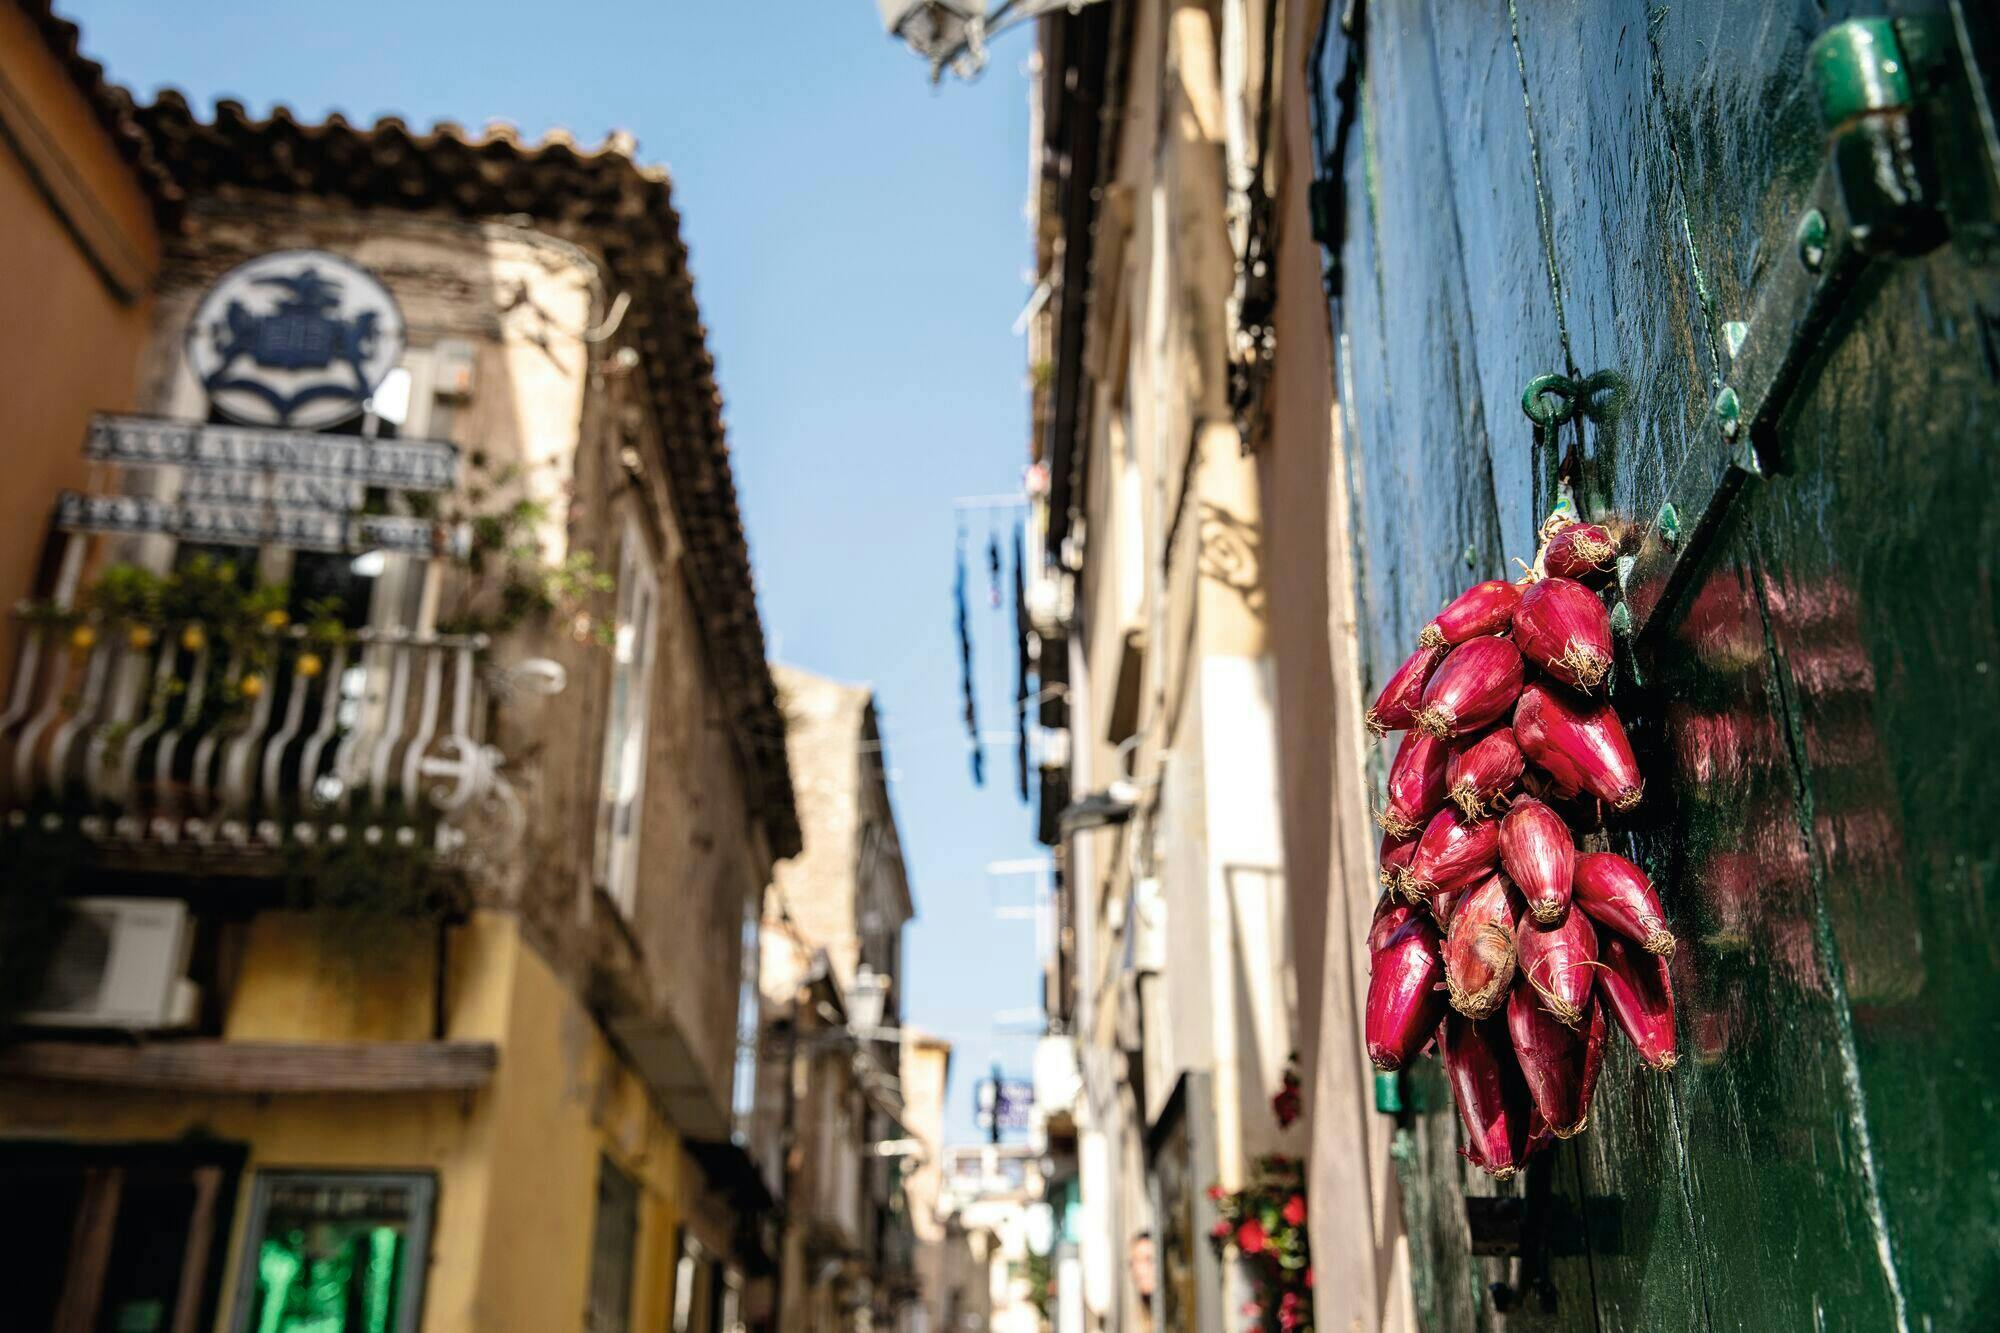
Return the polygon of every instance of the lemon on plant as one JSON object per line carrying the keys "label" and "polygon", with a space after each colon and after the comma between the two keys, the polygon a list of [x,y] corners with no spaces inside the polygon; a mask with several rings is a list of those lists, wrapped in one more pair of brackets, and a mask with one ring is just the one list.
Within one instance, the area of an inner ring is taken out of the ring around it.
{"label": "lemon on plant", "polygon": [[237,687],[240,695],[247,699],[254,699],[261,695],[264,685],[262,675],[252,672],[244,675],[240,680]]}
{"label": "lemon on plant", "polygon": [[300,678],[311,679],[317,677],[323,669],[323,661],[316,652],[301,652],[296,660],[295,669]]}
{"label": "lemon on plant", "polygon": [[182,630],[180,637],[180,644],[183,649],[189,652],[200,652],[206,644],[206,634],[200,625],[190,625]]}
{"label": "lemon on plant", "polygon": [[128,647],[134,651],[144,651],[152,646],[156,636],[152,628],[144,625],[133,625],[128,629],[127,636]]}
{"label": "lemon on plant", "polygon": [[72,648],[79,651],[85,651],[94,646],[97,637],[95,628],[87,624],[78,624],[71,631],[69,641]]}
{"label": "lemon on plant", "polygon": [[266,627],[273,630],[281,630],[289,624],[289,615],[284,609],[273,609],[266,612],[263,618],[263,622]]}

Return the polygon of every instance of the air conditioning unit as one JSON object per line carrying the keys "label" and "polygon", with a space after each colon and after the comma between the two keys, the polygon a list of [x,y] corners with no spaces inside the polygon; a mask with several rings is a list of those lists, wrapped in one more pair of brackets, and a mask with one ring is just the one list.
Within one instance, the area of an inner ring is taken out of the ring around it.
{"label": "air conditioning unit", "polygon": [[73,900],[71,915],[50,956],[39,994],[15,1020],[23,1025],[83,1028],[154,1029],[185,1027],[195,1021],[199,990],[186,976],[193,933],[186,902],[174,899],[90,897]]}

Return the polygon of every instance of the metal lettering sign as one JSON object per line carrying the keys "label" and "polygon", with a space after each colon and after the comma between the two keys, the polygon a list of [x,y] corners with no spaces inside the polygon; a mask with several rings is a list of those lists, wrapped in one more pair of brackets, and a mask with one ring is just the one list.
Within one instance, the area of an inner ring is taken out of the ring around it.
{"label": "metal lettering sign", "polygon": [[456,447],[447,442],[424,440],[384,440],[301,431],[178,422],[146,417],[99,415],[93,418],[84,446],[87,459],[130,466],[168,466],[219,471],[283,473],[333,479],[397,490],[435,492],[450,490],[457,481],[458,457]]}
{"label": "metal lettering sign", "polygon": [[241,505],[269,504],[282,508],[309,509],[333,513],[345,513],[360,509],[366,500],[366,485],[360,482],[286,473],[190,470],[181,480],[179,498],[184,503],[219,503]]}
{"label": "metal lettering sign", "polygon": [[464,554],[465,533],[462,527],[440,525],[428,519],[387,515],[355,515],[311,509],[161,499],[150,497],[88,495],[66,490],[59,496],[55,524],[60,531],[165,535],[202,544],[256,546],[267,545],[332,552],[386,551],[413,555]]}
{"label": "metal lettering sign", "polygon": [[374,274],[347,259],[322,251],[297,250],[266,253],[227,271],[200,301],[189,324],[186,345],[188,362],[215,407],[230,419],[252,425],[306,428],[327,427],[357,417],[390,369],[400,361],[405,341],[404,320],[389,291]]}

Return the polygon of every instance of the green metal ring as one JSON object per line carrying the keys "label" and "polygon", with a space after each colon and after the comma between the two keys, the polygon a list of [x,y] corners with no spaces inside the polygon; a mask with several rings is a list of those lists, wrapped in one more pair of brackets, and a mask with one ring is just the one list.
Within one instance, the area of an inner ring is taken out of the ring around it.
{"label": "green metal ring", "polygon": [[[1521,403],[1524,414],[1538,426],[1546,428],[1562,424],[1573,416],[1576,408],[1577,386],[1566,376],[1554,372],[1535,376],[1529,381],[1523,393]],[[1553,405],[1546,401],[1552,395],[1559,401]]]}

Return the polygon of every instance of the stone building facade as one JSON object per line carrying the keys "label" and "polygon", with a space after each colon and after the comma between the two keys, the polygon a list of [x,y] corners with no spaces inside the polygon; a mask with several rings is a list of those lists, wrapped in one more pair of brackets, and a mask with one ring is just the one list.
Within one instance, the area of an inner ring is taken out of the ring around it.
{"label": "stone building facade", "polygon": [[[776,689],[768,671],[713,375],[667,179],[617,139],[595,148],[488,131],[253,118],[230,102],[204,118],[171,93],[138,108],[71,62],[70,101],[108,98],[159,173],[106,191],[151,189],[173,219],[132,303],[106,301],[94,380],[48,379],[7,497],[55,554],[37,564],[8,553],[6,598],[30,598],[0,736],[9,860],[91,922],[162,921],[179,947],[159,956],[174,1002],[111,1019],[90,1007],[104,996],[28,988],[19,1039],[0,1050],[0,1177],[51,1221],[36,1283],[16,1295],[58,1327],[290,1328],[331,1299],[404,1331],[776,1327],[776,1204],[749,1144],[738,1038],[755,1009],[761,908],[774,863],[800,848]],[[283,279],[302,293],[330,272],[372,274],[401,316],[407,348],[360,413],[294,447],[347,453],[427,440],[455,460],[455,483],[427,498],[372,485],[349,523],[429,534],[430,548],[205,546],[161,528],[122,535],[51,524],[60,483],[142,498],[185,521],[195,466],[80,465],[90,414],[137,411],[139,436],[231,429],[190,361],[201,339],[225,336],[194,310],[240,264],[295,252]],[[33,964],[76,962],[60,930]],[[78,114],[45,89],[44,118]]]}
{"label": "stone building facade", "polygon": [[[1210,1187],[1241,1189],[1269,1154],[1301,1160],[1312,1223],[1318,1327],[1372,1329],[1409,1326],[1405,1247],[1386,1121],[1370,1111],[1371,1073],[1360,1044],[1357,999],[1367,972],[1355,949],[1372,895],[1341,886],[1373,883],[1362,736],[1353,728],[1352,583],[1333,410],[1332,350],[1309,204],[1315,157],[1306,64],[1325,6],[1301,0],[1109,1],[1040,20],[1031,202],[1043,299],[1028,334],[1033,396],[1030,486],[1044,569],[1030,588],[1029,643],[1044,694],[1040,834],[1058,849],[1060,933],[1048,970],[1052,1026],[1076,1045],[1081,1081],[1073,1103],[1041,1109],[1076,1129],[1074,1179],[1055,1183],[1076,1204],[1079,1300],[1058,1312],[1060,1330],[1224,1327],[1252,1296],[1245,1273],[1212,1252]],[[1129,1253],[1141,1237],[1153,1242],[1160,1278],[1150,1304],[1134,1286]],[[1286,1127],[1273,1111],[1289,1070],[1300,1082],[1305,1113]]]}
{"label": "stone building facade", "polygon": [[857,1327],[905,1329],[920,1307],[916,1225],[904,1169],[922,1153],[906,1126],[902,1074],[902,931],[915,912],[886,777],[886,758],[871,691],[780,665],[772,669],[779,688],[805,850],[778,868],[767,899],[763,935],[761,1065],[755,1141],[779,1144],[785,1207],[779,1304],[780,1327],[805,1333]]}

